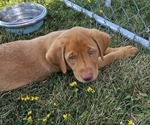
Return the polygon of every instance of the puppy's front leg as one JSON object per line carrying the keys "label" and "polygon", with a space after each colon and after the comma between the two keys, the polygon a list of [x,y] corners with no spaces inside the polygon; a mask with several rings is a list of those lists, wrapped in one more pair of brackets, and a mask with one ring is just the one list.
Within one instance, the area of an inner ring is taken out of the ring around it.
{"label": "puppy's front leg", "polygon": [[116,49],[114,48],[115,51],[109,52],[109,53],[105,55],[103,61],[100,57],[98,60],[99,65],[99,69],[104,67],[108,65],[112,62],[118,59],[120,59],[134,56],[137,52],[139,50],[137,48],[130,46],[126,46],[124,47],[120,47]]}

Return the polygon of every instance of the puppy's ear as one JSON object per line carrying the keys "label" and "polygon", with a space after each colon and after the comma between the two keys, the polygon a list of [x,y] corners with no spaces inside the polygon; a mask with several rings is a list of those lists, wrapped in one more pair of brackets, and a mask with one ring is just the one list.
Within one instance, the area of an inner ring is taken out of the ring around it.
{"label": "puppy's ear", "polygon": [[90,33],[93,39],[96,43],[98,47],[100,55],[103,61],[103,55],[105,52],[105,51],[109,45],[111,39],[110,35],[104,32],[102,32],[98,30],[94,29],[90,29]]}
{"label": "puppy's ear", "polygon": [[67,70],[65,59],[65,55],[64,57],[65,51],[65,45],[66,41],[63,39],[58,39],[54,41],[53,42],[46,54],[46,59],[48,62],[49,63],[54,65],[60,69],[64,74],[65,72],[66,74]]}

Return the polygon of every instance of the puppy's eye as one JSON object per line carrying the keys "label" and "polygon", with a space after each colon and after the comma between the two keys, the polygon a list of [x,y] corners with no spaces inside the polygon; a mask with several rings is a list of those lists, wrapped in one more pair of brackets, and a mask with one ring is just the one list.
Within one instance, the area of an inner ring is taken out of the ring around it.
{"label": "puppy's eye", "polygon": [[71,61],[75,60],[75,56],[72,54],[69,56],[69,60],[73,60]]}
{"label": "puppy's eye", "polygon": [[95,51],[91,49],[88,51],[89,56],[90,55],[94,55]]}

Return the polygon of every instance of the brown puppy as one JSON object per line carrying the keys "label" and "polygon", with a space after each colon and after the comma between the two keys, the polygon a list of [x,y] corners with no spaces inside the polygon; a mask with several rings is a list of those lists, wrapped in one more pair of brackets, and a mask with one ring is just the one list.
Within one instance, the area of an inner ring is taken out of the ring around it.
{"label": "brown puppy", "polygon": [[0,91],[6,91],[18,88],[31,82],[35,80],[41,79],[45,78],[53,73],[61,71],[66,74],[67,69],[71,69],[75,75],[76,79],[82,82],[88,82],[92,81],[96,79],[98,75],[98,69],[99,69],[107,65],[113,61],[120,58],[132,56],[138,51],[135,47],[129,46],[117,48],[109,48],[110,39],[109,35],[103,32],[99,31],[95,29],[90,29],[79,27],[75,27],[68,30],[60,31],[53,32],[44,36],[29,40],[22,40],[8,43],[0,45]]}

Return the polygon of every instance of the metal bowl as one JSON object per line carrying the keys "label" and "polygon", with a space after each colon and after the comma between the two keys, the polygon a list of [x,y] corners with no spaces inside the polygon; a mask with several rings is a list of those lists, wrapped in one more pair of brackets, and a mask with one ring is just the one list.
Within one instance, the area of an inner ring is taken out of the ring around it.
{"label": "metal bowl", "polygon": [[21,34],[25,34],[30,33],[40,28],[43,24],[43,20],[47,13],[47,11],[45,7],[39,4],[35,3],[25,2],[27,3],[24,3],[13,5],[0,11],[0,25],[1,27],[5,27],[6,29],[7,30],[13,33]]}

